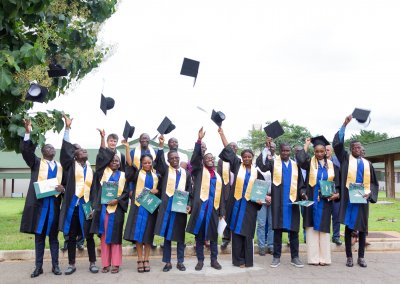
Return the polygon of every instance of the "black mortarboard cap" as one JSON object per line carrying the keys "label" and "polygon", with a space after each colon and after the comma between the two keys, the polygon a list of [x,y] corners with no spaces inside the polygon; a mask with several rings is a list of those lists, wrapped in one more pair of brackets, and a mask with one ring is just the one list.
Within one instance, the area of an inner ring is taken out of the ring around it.
{"label": "black mortarboard cap", "polygon": [[127,140],[133,136],[135,129],[135,127],[130,125],[128,121],[126,121],[124,129],[123,134],[124,139]]}
{"label": "black mortarboard cap", "polygon": [[284,134],[284,131],[281,125],[280,125],[279,121],[275,121],[265,127],[264,128],[265,133],[266,131],[267,136],[272,138],[274,139]]}
{"label": "black mortarboard cap", "polygon": [[58,64],[49,64],[48,76],[52,78],[54,77],[58,77],[67,76],[68,73],[67,70],[60,65]]}
{"label": "black mortarboard cap", "polygon": [[101,96],[101,102],[100,107],[102,111],[103,111],[105,115],[107,114],[107,110],[109,110],[113,108],[115,103],[114,99],[110,97],[105,97],[102,93]]}
{"label": "black mortarboard cap", "polygon": [[198,73],[199,66],[200,62],[199,61],[191,60],[193,59],[184,58],[180,74],[188,76],[193,77],[195,78],[193,87],[195,85]]}
{"label": "black mortarboard cap", "polygon": [[221,127],[222,123],[225,119],[225,114],[220,111],[218,111],[212,110],[211,119],[211,120],[217,124],[217,126]]}
{"label": "black mortarboard cap", "polygon": [[35,82],[31,82],[30,86],[26,95],[25,100],[36,102],[43,103],[48,93],[48,89],[45,87],[40,85]]}
{"label": "black mortarboard cap", "polygon": [[168,117],[165,117],[157,129],[158,132],[163,135],[164,134],[168,134],[176,128],[176,127],[171,121]]}
{"label": "black mortarboard cap", "polygon": [[318,136],[311,138],[311,141],[314,146],[314,147],[318,145],[322,145],[325,146],[330,145],[329,141],[322,135],[320,136]]}
{"label": "black mortarboard cap", "polygon": [[352,114],[352,117],[356,119],[359,123],[363,123],[367,122],[368,119],[371,111],[363,109],[355,108]]}

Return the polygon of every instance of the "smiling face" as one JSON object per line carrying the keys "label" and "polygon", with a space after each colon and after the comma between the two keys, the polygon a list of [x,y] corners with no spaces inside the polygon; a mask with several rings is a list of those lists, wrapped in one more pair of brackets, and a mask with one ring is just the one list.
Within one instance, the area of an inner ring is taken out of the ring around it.
{"label": "smiling face", "polygon": [[203,161],[204,166],[208,168],[212,168],[214,165],[214,158],[212,154],[210,153],[209,153],[204,156]]}
{"label": "smiling face", "polygon": [[75,151],[75,158],[78,163],[85,163],[88,159],[88,154],[86,149],[84,149],[80,148]]}
{"label": "smiling face", "polygon": [[178,152],[174,151],[170,151],[169,153],[168,151],[168,162],[170,163],[171,167],[175,168],[173,169],[177,169],[179,168],[179,164],[180,158]]}
{"label": "smiling face", "polygon": [[179,145],[178,142],[179,141],[175,138],[170,138],[168,141],[168,146],[170,150],[177,150]]}
{"label": "smiling face", "polygon": [[42,147],[41,151],[44,159],[51,161],[54,159],[56,152],[54,147],[50,144],[47,144]]}
{"label": "smiling face", "polygon": [[140,144],[142,148],[147,149],[147,148],[149,144],[150,138],[148,134],[145,133],[141,134],[141,135],[139,139]]}
{"label": "smiling face", "polygon": [[362,154],[362,146],[360,142],[353,142],[355,143],[351,143],[351,151],[352,155],[356,158],[360,157]]}
{"label": "smiling face", "polygon": [[112,171],[115,171],[119,169],[120,165],[120,157],[119,159],[118,155],[114,155],[113,159],[111,161],[108,166],[109,166]]}
{"label": "smiling face", "polygon": [[314,154],[316,158],[316,159],[320,160],[324,159],[326,154],[326,150],[325,146],[321,145],[317,145],[315,146],[314,147]]}
{"label": "smiling face", "polygon": [[243,151],[241,155],[243,163],[244,166],[248,168],[250,168],[252,164],[253,158],[252,152],[251,154],[250,151],[245,151],[247,150]]}
{"label": "smiling face", "polygon": [[149,172],[152,170],[152,166],[153,160],[148,156],[144,156],[141,160],[142,168],[144,171]]}
{"label": "smiling face", "polygon": [[288,145],[282,145],[280,148],[280,155],[282,160],[284,161],[288,161],[290,157],[291,149],[292,148]]}

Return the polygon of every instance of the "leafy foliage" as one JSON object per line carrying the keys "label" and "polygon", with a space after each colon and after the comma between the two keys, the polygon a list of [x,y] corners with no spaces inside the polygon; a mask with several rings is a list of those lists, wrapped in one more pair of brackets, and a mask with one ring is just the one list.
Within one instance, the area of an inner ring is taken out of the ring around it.
{"label": "leafy foliage", "polygon": [[367,144],[373,142],[384,140],[389,138],[388,134],[386,133],[382,133],[376,132],[372,130],[361,130],[359,134],[353,134],[350,138],[345,141],[345,147],[349,147],[351,141],[357,140],[358,141],[362,143],[360,144]]}
{"label": "leafy foliage", "polygon": [[[6,149],[18,151],[19,137],[22,133],[22,119],[28,117],[28,110],[32,108],[32,102],[25,101],[25,95],[31,81],[36,80],[39,84],[47,87],[49,91],[45,102],[53,100],[59,95],[64,93],[72,82],[81,79],[94,68],[98,67],[108,50],[97,46],[97,36],[101,24],[115,12],[118,0],[1,0],[0,5],[0,135]],[[59,111],[48,111],[47,113],[41,112],[31,117],[33,128],[38,133],[32,133],[34,141],[40,144],[45,142],[44,133],[49,130],[62,131],[62,118]],[[49,63],[58,63],[65,67],[69,72],[68,77],[58,78],[48,78],[47,71]]]}

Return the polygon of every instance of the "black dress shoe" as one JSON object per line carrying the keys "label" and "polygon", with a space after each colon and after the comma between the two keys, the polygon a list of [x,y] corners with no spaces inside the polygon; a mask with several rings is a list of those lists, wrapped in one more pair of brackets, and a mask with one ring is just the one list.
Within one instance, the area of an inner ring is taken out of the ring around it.
{"label": "black dress shoe", "polygon": [[52,268],[52,271],[54,275],[61,275],[62,273],[59,267],[60,266],[56,266]]}
{"label": "black dress shoe", "polygon": [[340,238],[334,238],[336,239],[332,239],[332,242],[339,246],[342,245],[342,240],[341,242]]}
{"label": "black dress shoe", "polygon": [[218,262],[217,260],[211,262],[211,267],[215,269],[220,270],[222,269],[222,267]]}
{"label": "black dress shoe", "polygon": [[77,247],[79,251],[83,251],[84,249],[84,245],[80,244],[78,245],[77,246]]}
{"label": "black dress shoe", "polygon": [[202,270],[203,266],[204,266],[204,262],[202,261],[198,261],[198,262],[195,267],[195,270],[198,271]]}
{"label": "black dress shoe", "polygon": [[353,258],[351,257],[347,257],[347,259],[346,266],[349,267],[353,267]]}
{"label": "black dress shoe", "polygon": [[185,265],[182,263],[177,263],[177,266],[176,266],[178,270],[183,271],[187,270],[186,269]]}
{"label": "black dress shoe", "polygon": [[166,263],[163,269],[163,272],[167,272],[171,270],[172,268],[172,264],[170,263]]}
{"label": "black dress shoe", "polygon": [[366,268],[367,266],[367,265],[364,258],[358,258],[357,262],[360,267]]}
{"label": "black dress shoe", "polygon": [[76,267],[74,266],[68,266],[68,267],[64,273],[66,274],[64,275],[70,275],[74,273],[76,271]]}
{"label": "black dress shoe", "polygon": [[34,268],[36,269],[32,272],[31,277],[32,278],[38,277],[40,274],[43,274],[43,269],[41,268]]}
{"label": "black dress shoe", "polygon": [[221,245],[221,249],[224,250],[226,249],[229,244],[229,241],[226,241],[224,240]]}
{"label": "black dress shoe", "polygon": [[64,242],[64,246],[61,248],[59,249],[63,252],[64,252],[68,250],[67,243],[68,242]]}

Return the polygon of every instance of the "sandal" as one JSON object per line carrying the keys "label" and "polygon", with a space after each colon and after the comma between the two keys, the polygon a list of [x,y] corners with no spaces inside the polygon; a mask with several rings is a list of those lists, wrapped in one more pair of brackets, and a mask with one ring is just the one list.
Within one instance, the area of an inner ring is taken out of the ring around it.
{"label": "sandal", "polygon": [[[144,272],[143,261],[137,261],[138,267],[137,266],[137,270],[139,273],[143,273]],[[142,264],[142,266],[138,266],[141,264]]]}
{"label": "sandal", "polygon": [[107,267],[103,267],[102,269],[102,273],[108,273],[110,271],[110,267],[109,266]]}
{"label": "sandal", "polygon": [[118,273],[119,271],[119,266],[114,266],[111,271],[112,274]]}
{"label": "sandal", "polygon": [[[144,272],[150,272],[150,265],[145,266],[147,265],[144,265]],[[143,264],[145,263],[148,263],[149,264],[149,260],[145,260],[144,259]]]}

